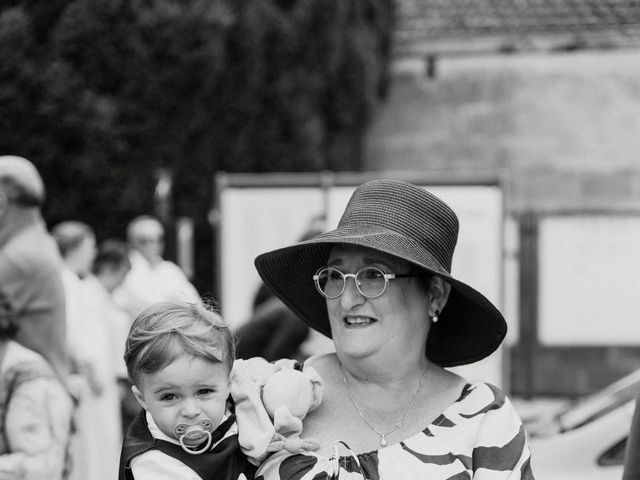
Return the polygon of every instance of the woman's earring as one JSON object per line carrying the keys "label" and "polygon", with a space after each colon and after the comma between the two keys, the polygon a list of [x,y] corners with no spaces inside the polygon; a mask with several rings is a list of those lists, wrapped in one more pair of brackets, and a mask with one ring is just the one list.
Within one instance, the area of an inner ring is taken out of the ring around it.
{"label": "woman's earring", "polygon": [[439,319],[440,310],[435,310],[435,312],[433,316],[432,317],[432,321],[433,323],[437,323]]}

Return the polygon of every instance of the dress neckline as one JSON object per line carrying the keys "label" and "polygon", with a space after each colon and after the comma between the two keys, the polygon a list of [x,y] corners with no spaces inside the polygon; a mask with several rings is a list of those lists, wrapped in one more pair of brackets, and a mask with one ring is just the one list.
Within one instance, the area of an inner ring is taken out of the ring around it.
{"label": "dress neckline", "polygon": [[[399,441],[377,449],[359,453],[352,452],[351,455],[340,455],[338,459],[352,458],[354,455],[360,459],[378,455],[379,452],[398,448],[401,444],[409,441],[421,435],[424,435],[425,430],[432,426],[438,426],[438,422],[452,409],[468,396],[478,385],[483,385],[483,382],[469,383],[471,382],[466,381],[463,386],[459,395],[454,401],[445,408],[428,424],[418,432],[406,438]],[[306,454],[310,454],[319,458],[336,458],[333,456],[319,455],[314,452],[309,452]],[[335,442],[339,443],[348,448],[348,445],[343,442]]]}

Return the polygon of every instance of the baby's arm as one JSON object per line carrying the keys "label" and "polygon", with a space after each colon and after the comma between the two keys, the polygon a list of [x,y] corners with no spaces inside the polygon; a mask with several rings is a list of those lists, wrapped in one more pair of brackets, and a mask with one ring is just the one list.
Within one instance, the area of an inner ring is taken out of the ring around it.
{"label": "baby's arm", "polygon": [[11,454],[0,456],[0,472],[4,472],[5,476],[0,476],[0,480],[11,478],[20,478],[26,480],[56,480],[61,479],[65,467],[67,448],[69,440],[73,407],[71,398],[58,381],[50,378],[40,378],[20,384],[14,391],[8,406],[5,424],[5,430]]}

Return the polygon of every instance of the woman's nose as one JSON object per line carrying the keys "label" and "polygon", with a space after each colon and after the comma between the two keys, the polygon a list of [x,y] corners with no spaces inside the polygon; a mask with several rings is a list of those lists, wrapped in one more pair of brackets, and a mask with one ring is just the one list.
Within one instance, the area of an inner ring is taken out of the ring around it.
{"label": "woman's nose", "polygon": [[342,306],[346,309],[350,309],[357,305],[361,304],[365,298],[360,292],[357,288],[356,284],[357,280],[353,277],[347,277],[345,280],[345,287],[340,299]]}

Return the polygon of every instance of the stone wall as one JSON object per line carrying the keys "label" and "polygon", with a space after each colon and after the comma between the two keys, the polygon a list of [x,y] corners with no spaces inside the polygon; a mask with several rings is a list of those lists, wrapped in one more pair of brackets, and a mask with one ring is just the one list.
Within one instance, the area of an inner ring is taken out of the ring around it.
{"label": "stone wall", "polygon": [[616,205],[632,205],[639,200],[640,152],[640,49],[573,53],[448,57],[437,59],[435,78],[428,78],[424,73],[425,62],[413,60],[397,63],[390,97],[379,111],[366,143],[363,168],[369,170],[471,170],[504,169],[511,182],[509,205],[516,210],[559,207],[612,202]]}

